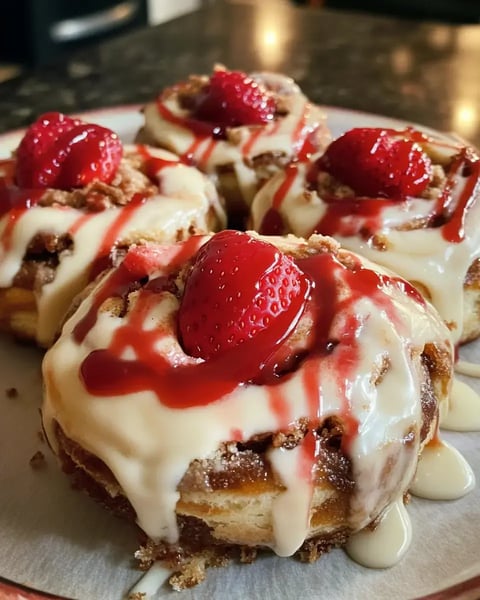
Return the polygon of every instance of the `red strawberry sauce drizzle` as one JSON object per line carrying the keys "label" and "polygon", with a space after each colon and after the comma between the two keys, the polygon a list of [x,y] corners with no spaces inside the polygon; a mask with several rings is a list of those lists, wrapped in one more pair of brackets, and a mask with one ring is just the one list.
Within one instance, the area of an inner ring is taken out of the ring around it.
{"label": "red strawberry sauce drizzle", "polygon": [[[443,192],[436,202],[432,202],[432,210],[428,218],[432,227],[440,227],[442,236],[447,242],[460,243],[465,239],[465,219],[475,199],[475,192],[480,180],[480,157],[470,148],[464,148],[457,154],[448,170],[447,179]],[[312,228],[312,232],[318,232],[325,235],[355,236],[360,235],[366,240],[382,228],[382,214],[385,209],[397,206],[401,200],[363,197],[341,198],[323,196],[322,200],[326,205],[326,212],[318,223]],[[267,235],[282,233],[284,225],[280,212],[280,208],[290,189],[298,172],[297,164],[292,164],[286,169],[285,178],[273,196],[272,206],[265,215],[259,228],[260,233]],[[452,212],[449,214],[449,206],[452,201],[452,190],[458,182],[459,175],[465,178],[464,187]],[[306,176],[308,187],[316,188],[319,169],[317,163],[313,163]],[[414,136],[410,130],[406,130],[406,134],[410,135],[413,141],[425,141],[423,134],[417,132],[418,136]]]}
{"label": "red strawberry sauce drizzle", "polygon": [[1,243],[5,251],[9,250],[11,246],[13,233],[15,226],[24,213],[30,208],[37,205],[43,194],[43,190],[23,190],[13,185],[4,185],[2,179],[0,179],[0,220],[6,215],[8,220],[2,234]]}
{"label": "red strawberry sauce drizzle", "polygon": [[[93,281],[97,275],[107,268],[111,267],[111,262],[110,255],[118,240],[119,234],[138,209],[149,200],[149,196],[144,195],[137,193],[132,198],[129,203],[122,207],[117,216],[111,224],[105,235],[95,258],[90,268],[89,277],[89,281]],[[158,184],[160,194],[161,192],[161,172],[164,168],[171,167],[175,167],[182,164],[179,160],[171,160],[151,155],[147,147],[138,144],[136,148],[145,161],[144,168],[147,177]],[[87,214],[80,218],[77,224],[73,225],[76,229],[88,221],[91,215]],[[70,233],[74,233],[71,228]]]}
{"label": "red strawberry sauce drizzle", "polygon": [[[255,337],[209,360],[172,365],[156,348],[159,341],[170,333],[164,328],[144,329],[145,317],[165,292],[151,289],[146,284],[140,292],[136,303],[115,333],[108,347],[92,351],[81,364],[80,373],[83,384],[89,393],[98,396],[124,395],[144,391],[152,391],[162,404],[172,409],[206,406],[219,401],[237,388],[252,384],[245,377],[255,368],[265,383],[271,409],[277,417],[279,428],[286,430],[295,418],[289,402],[278,385],[282,380],[261,372],[267,357],[258,351],[266,346]],[[394,322],[399,322],[394,305],[382,289],[401,288],[423,305],[423,299],[408,283],[363,268],[359,261],[353,270],[345,268],[332,254],[323,253],[295,261],[312,282],[311,293],[307,303],[316,325],[310,353],[301,365],[303,385],[309,408],[309,418],[312,428],[318,427],[320,419],[326,416],[323,411],[322,373],[318,361],[327,361],[329,373],[335,373],[337,386],[343,399],[344,447],[347,451],[357,433],[358,424],[350,409],[349,385],[360,360],[358,333],[363,324],[355,312],[354,303],[365,295]],[[185,242],[169,248],[152,246],[139,250],[145,254],[138,259],[138,249],[129,252],[125,260],[99,287],[88,311],[74,328],[73,337],[80,344],[95,324],[101,304],[110,297],[123,297],[159,268],[164,274],[175,274],[184,261],[193,257],[203,238],[195,236]],[[309,456],[310,471],[314,464],[316,444],[310,439],[302,451]],[[344,315],[338,339],[331,339],[332,325],[339,315]],[[337,288],[339,278],[348,285],[351,295],[341,299]],[[273,350],[278,341],[268,329],[258,334],[267,336]],[[123,359],[124,352],[131,348],[136,359]],[[153,253],[150,260],[147,253]]]}
{"label": "red strawberry sauce drizzle", "polygon": [[320,232],[324,235],[339,235],[347,237],[361,234],[364,238],[368,239],[376,232],[381,229],[382,223],[382,212],[389,206],[394,206],[397,202],[378,198],[366,198],[360,197],[341,199],[325,197],[321,199],[327,204],[327,209],[323,217],[314,227],[314,232]]}
{"label": "red strawberry sauce drizzle", "polygon": [[321,125],[318,124],[312,128],[306,125],[311,109],[311,103],[306,103],[301,117],[297,124],[292,137],[292,145],[295,150],[295,159],[302,162],[308,160],[311,155],[319,150],[318,142],[316,138]]}
{"label": "red strawberry sauce drizzle", "polygon": [[147,147],[143,145],[137,145],[136,148],[137,152],[141,155],[144,160],[144,167],[145,173],[150,180],[159,183],[159,175],[164,168],[178,166],[184,164],[179,160],[171,160],[152,155]]}
{"label": "red strawberry sauce drizzle", "polygon": [[[194,136],[194,140],[180,158],[186,164],[196,165],[201,169],[205,170],[209,159],[217,144],[224,137],[214,125],[191,118],[176,116],[164,103],[160,97],[157,101],[157,109],[161,117],[167,122],[189,130]],[[304,111],[292,135],[292,148],[298,148],[298,160],[306,160],[314,152],[319,149],[315,141],[315,137],[320,125],[306,132],[305,126],[310,110],[310,105],[306,103]],[[271,136],[276,134],[281,122],[281,116],[265,126],[249,126],[249,136],[241,147],[241,152],[244,157],[248,157],[259,137],[263,135]],[[209,142],[200,154],[199,148],[207,139]],[[302,140],[306,133],[306,139]]]}
{"label": "red strawberry sauce drizzle", "polygon": [[454,243],[459,243],[465,239],[465,222],[466,216],[475,199],[475,190],[479,184],[480,174],[480,158],[469,148],[465,148],[456,158],[451,166],[449,176],[443,193],[438,200],[435,212],[438,215],[442,215],[448,205],[451,201],[451,192],[459,173],[467,171],[465,185],[464,189],[452,214],[442,228],[442,234],[445,240]]}
{"label": "red strawberry sauce drizzle", "polygon": [[296,164],[292,163],[286,167],[284,174],[284,179],[279,187],[273,196],[272,205],[273,208],[278,210],[280,208],[281,204],[291,188],[294,182],[298,172],[298,168]]}
{"label": "red strawberry sauce drizzle", "polygon": [[96,256],[90,268],[89,277],[89,281],[92,281],[98,274],[111,265],[110,258],[110,254],[115,245],[122,230],[138,209],[148,200],[147,196],[140,194],[135,194],[132,198],[129,203],[122,207],[115,218],[110,225],[105,234],[102,240]]}

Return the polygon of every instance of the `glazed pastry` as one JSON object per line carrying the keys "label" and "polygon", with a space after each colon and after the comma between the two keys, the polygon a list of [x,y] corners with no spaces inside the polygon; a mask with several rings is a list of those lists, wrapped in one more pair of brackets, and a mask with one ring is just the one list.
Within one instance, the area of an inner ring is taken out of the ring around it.
{"label": "glazed pastry", "polygon": [[215,178],[220,191],[226,199],[229,215],[234,222],[240,222],[250,205],[254,195],[263,182],[293,159],[301,159],[323,149],[330,139],[323,111],[309,101],[294,82],[286,76],[270,73],[249,74],[217,68],[211,76],[192,76],[187,80],[163,91],[155,101],[146,105],[144,109],[145,123],[139,135],[139,141],[171,150]]}
{"label": "glazed pastry", "polygon": [[[407,282],[340,248],[334,240],[314,234],[308,241],[291,236],[266,238],[256,234],[225,230],[213,236],[196,236],[172,246],[149,244],[130,248],[123,262],[95,283],[44,358],[45,397],[42,412],[45,434],[64,467],[81,487],[115,511],[135,519],[150,540],[141,553],[146,562],[159,559],[176,571],[175,587],[194,585],[205,575],[198,565],[221,564],[236,548],[244,559],[253,558],[257,548],[270,548],[283,557],[297,553],[303,560],[312,560],[377,520],[392,502],[402,502],[414,474],[420,452],[435,433],[439,408],[448,396],[452,366],[452,349],[447,328],[431,305]],[[196,576],[191,575],[192,557],[198,557]]]}
{"label": "glazed pastry", "polygon": [[395,271],[412,283],[432,301],[451,329],[455,342],[466,342],[480,335],[480,211],[479,192],[480,160],[475,150],[452,142],[433,138],[411,128],[401,131],[364,128],[351,130],[333,142],[322,156],[310,164],[292,164],[282,173],[274,177],[258,194],[252,206],[251,227],[265,234],[292,232],[303,237],[315,232],[334,236],[343,246]]}
{"label": "glazed pastry", "polygon": [[112,131],[55,113],[42,116],[28,129],[14,157],[0,164],[0,328],[23,339],[32,340],[45,347],[50,345],[74,296],[103,269],[117,262],[131,243],[153,239],[166,242],[181,240],[195,233],[213,231],[225,225],[224,212],[212,183],[198,170],[180,163],[177,156],[165,151],[141,146],[123,146]]}

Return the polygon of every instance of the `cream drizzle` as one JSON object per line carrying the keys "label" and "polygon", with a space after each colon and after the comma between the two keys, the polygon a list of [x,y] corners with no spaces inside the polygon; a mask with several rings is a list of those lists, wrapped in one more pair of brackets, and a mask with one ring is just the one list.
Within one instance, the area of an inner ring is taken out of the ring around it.
{"label": "cream drizzle", "polygon": [[292,450],[276,449],[269,452],[269,459],[275,471],[282,474],[282,481],[286,488],[284,492],[279,494],[273,501],[273,513],[272,517],[274,534],[277,543],[273,549],[278,556],[289,556],[299,549],[303,542],[307,538],[310,525],[310,507],[312,495],[312,488],[309,481],[298,477],[300,457],[302,450],[300,445]]}
{"label": "cream drizzle", "polygon": [[455,367],[455,371],[460,374],[476,378],[480,378],[480,366],[479,364],[460,359],[456,362]]}
{"label": "cream drizzle", "polygon": [[480,397],[477,392],[464,382],[454,377],[450,398],[449,407],[445,414],[441,416],[440,423],[440,427],[447,430],[460,431],[480,431]]}
{"label": "cream drizzle", "polygon": [[475,487],[475,474],[461,453],[445,441],[434,440],[425,447],[420,457],[416,473],[410,488],[411,493],[420,497],[433,500],[455,500],[464,496]]}
{"label": "cream drizzle", "polygon": [[171,570],[164,567],[161,562],[155,562],[148,570],[130,590],[127,594],[125,600],[133,600],[136,596],[134,595],[141,595],[146,600],[154,596],[159,591],[161,587],[169,578],[172,574]]}
{"label": "cream drizzle", "polygon": [[412,528],[411,521],[402,498],[399,498],[386,509],[379,522],[373,530],[366,528],[350,537],[345,547],[346,552],[351,559],[365,567],[380,569],[392,567],[402,559],[411,544],[412,536]]}

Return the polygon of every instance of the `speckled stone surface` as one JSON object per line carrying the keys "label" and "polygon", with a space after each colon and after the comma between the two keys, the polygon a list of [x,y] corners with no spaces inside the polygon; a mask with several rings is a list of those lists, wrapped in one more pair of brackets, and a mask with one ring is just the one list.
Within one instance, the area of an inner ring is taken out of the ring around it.
{"label": "speckled stone surface", "polygon": [[0,85],[0,132],[24,126],[43,112],[51,110],[74,112],[110,106],[146,102],[164,86],[184,78],[192,72],[209,72],[215,62],[220,62],[232,69],[281,71],[295,78],[308,95],[316,102],[386,115],[446,131],[455,131],[480,147],[480,25],[452,25],[412,21],[316,8],[295,7],[286,0],[238,0],[234,2],[212,2],[208,7],[158,26],[141,29],[84,50],[66,62],[23,75]]}

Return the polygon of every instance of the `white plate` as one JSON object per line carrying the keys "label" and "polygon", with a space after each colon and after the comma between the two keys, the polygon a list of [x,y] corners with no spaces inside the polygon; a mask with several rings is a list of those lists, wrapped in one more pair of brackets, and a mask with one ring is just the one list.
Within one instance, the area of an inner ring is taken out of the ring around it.
{"label": "white plate", "polygon": [[[60,472],[48,448],[39,438],[40,422],[38,411],[41,403],[40,352],[0,338],[0,380],[5,390],[14,387],[19,391],[16,399],[0,392],[0,576],[51,593],[83,600],[120,600],[140,576],[132,565],[132,555],[137,546],[136,532],[132,526],[115,518],[82,494],[70,489],[67,478]],[[344,599],[407,600],[436,591],[480,573],[480,492],[478,487],[466,497],[456,502],[431,502],[413,498],[409,507],[414,529],[412,547],[401,563],[388,570],[369,570],[351,562],[341,550],[334,551],[311,565],[267,555],[252,565],[210,570],[206,583],[177,597],[183,599],[224,599],[228,595],[229,599],[263,598],[270,600],[301,598],[305,600],[322,599],[337,600]],[[138,105],[86,113],[83,118],[113,128],[126,143],[132,141],[143,120]],[[406,123],[373,115],[326,107],[330,125],[335,136],[352,127],[367,126],[403,127]],[[473,467],[480,481],[480,433],[445,433],[443,437],[459,449]],[[0,157],[7,157],[23,135],[19,130],[0,136]],[[28,463],[37,450],[46,456],[45,468],[34,470]],[[473,344],[461,352],[480,361],[480,344]],[[163,588],[155,598],[172,598],[172,592]]]}

